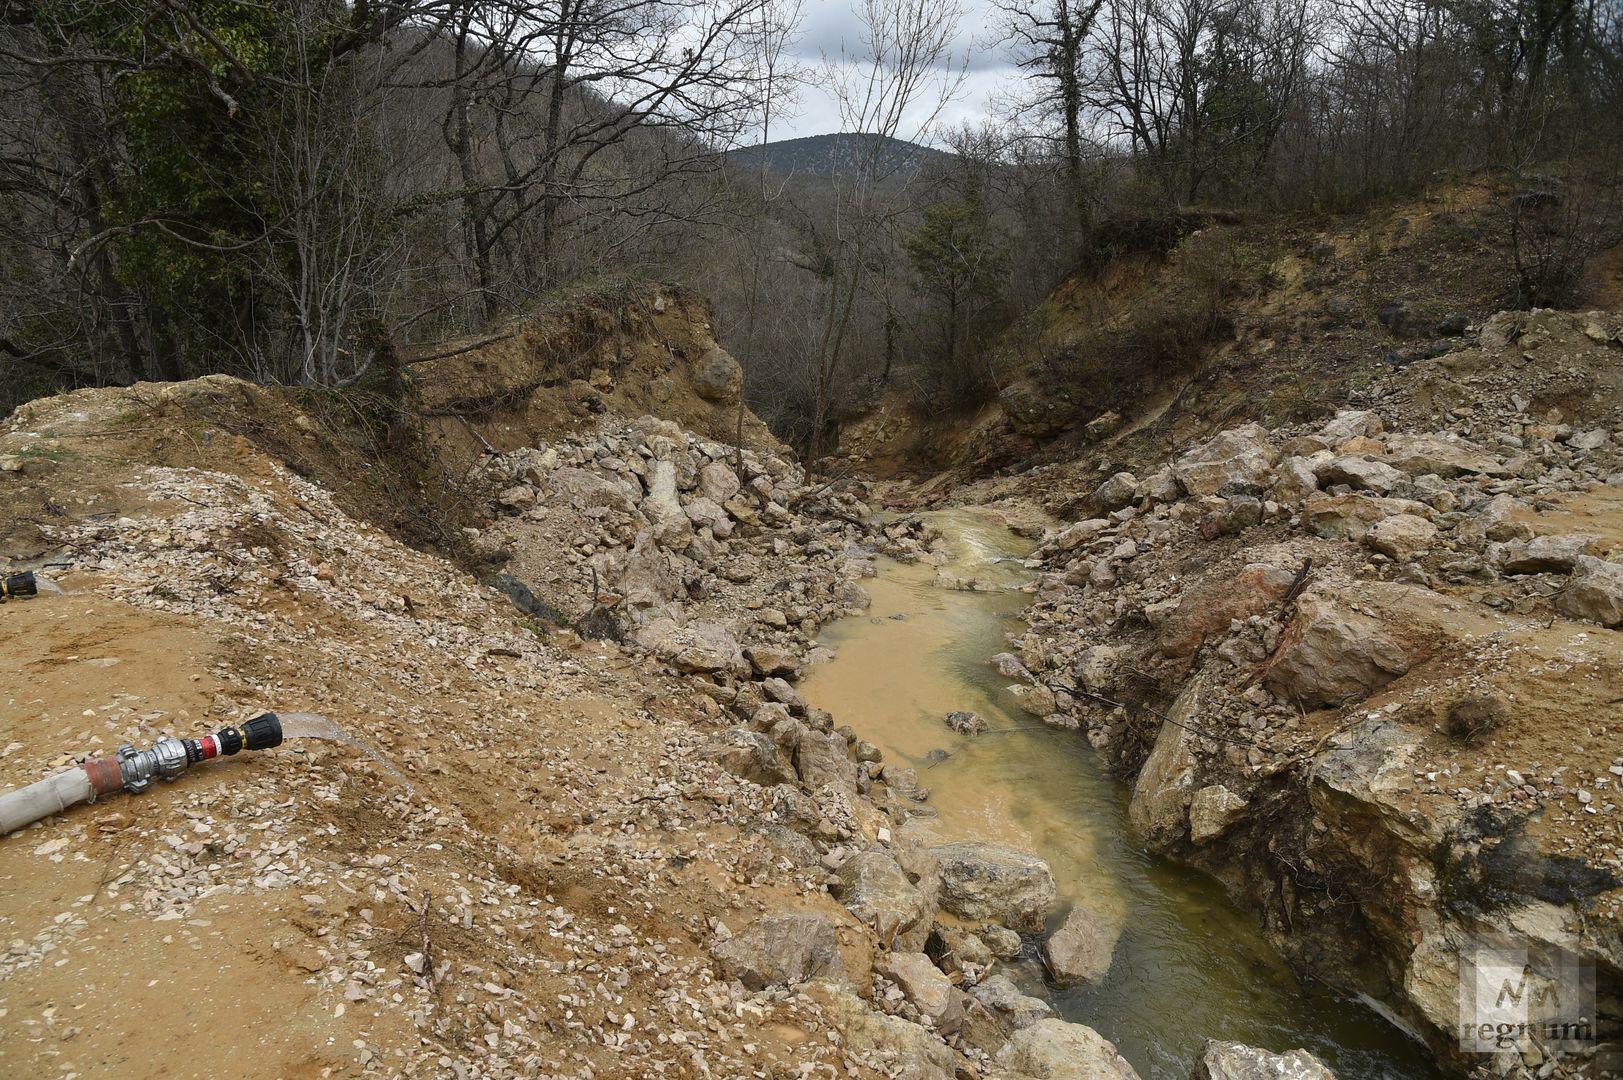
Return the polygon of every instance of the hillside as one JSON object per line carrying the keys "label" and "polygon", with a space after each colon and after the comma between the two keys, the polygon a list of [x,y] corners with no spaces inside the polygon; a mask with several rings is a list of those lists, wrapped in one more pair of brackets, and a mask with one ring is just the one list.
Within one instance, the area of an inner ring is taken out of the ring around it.
{"label": "hillside", "polygon": [[776,173],[829,176],[858,176],[866,161],[872,160],[872,167],[880,176],[909,175],[951,160],[951,153],[898,139],[852,133],[835,133],[773,142],[731,151],[728,155],[729,163],[740,169],[758,170],[764,157],[768,169]]}
{"label": "hillside", "polygon": [[[1372,383],[1410,364],[1469,345],[1471,329],[1505,305],[1513,281],[1507,247],[1506,218],[1520,188],[1502,177],[1439,184],[1436,193],[1350,215],[1285,217],[1187,213],[1177,218],[1116,221],[1109,262],[1075,272],[991,347],[998,396],[976,411],[927,414],[894,393],[844,431],[840,449],[857,469],[876,474],[934,478],[933,488],[993,471],[1047,464],[1064,471],[1123,468],[1164,457],[1165,448],[1249,419],[1274,424],[1329,418],[1336,409],[1364,402]],[[1594,259],[1585,283],[1592,307],[1623,307],[1623,246]]]}

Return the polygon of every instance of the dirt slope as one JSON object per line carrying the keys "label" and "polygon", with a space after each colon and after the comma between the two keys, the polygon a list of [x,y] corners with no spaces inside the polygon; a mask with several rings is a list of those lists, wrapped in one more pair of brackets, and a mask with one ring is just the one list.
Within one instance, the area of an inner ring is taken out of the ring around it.
{"label": "dirt slope", "polygon": [[[1363,405],[1371,383],[1416,360],[1465,347],[1467,331],[1507,304],[1514,277],[1507,246],[1510,201],[1518,189],[1505,177],[1439,181],[1433,192],[1356,215],[1216,220],[1196,214],[1157,245],[1130,247],[1102,268],[1085,270],[1062,283],[1033,314],[1008,331],[991,350],[998,395],[969,414],[931,415],[907,405],[900,394],[884,397],[842,432],[840,454],[868,475],[961,480],[1040,465],[1107,464],[1114,469],[1153,466],[1168,446],[1256,419],[1271,426],[1327,418],[1338,408]],[[1585,282],[1588,307],[1613,308],[1623,248],[1594,258]]]}

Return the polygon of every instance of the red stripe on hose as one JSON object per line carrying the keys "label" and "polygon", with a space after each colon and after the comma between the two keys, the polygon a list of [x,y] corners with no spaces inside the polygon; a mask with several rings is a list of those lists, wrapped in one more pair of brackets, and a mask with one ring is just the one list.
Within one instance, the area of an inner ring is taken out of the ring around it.
{"label": "red stripe on hose", "polygon": [[214,735],[207,735],[202,737],[199,741],[200,748],[203,760],[208,760],[218,755],[219,749],[219,745]]}

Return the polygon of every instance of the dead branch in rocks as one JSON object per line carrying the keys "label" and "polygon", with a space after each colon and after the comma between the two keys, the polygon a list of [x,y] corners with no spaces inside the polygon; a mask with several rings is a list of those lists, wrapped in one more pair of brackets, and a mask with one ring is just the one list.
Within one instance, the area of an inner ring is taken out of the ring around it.
{"label": "dead branch in rocks", "polygon": [[432,903],[432,895],[425,891],[419,919],[420,950],[423,956],[424,966],[424,973],[431,991],[438,991],[435,960],[428,928],[428,917]]}
{"label": "dead branch in rocks", "polygon": [[1283,619],[1287,610],[1295,601],[1305,587],[1314,561],[1310,558],[1305,558],[1301,567],[1297,572],[1280,605],[1275,615],[1276,622]]}

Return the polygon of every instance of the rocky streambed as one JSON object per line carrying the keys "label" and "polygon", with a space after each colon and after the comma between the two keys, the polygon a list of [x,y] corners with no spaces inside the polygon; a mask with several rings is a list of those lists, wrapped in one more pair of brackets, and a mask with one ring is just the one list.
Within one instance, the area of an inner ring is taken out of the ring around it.
{"label": "rocky streambed", "polygon": [[[1111,1041],[1143,1076],[1189,1076],[1207,1039],[1218,1036],[1276,1050],[1305,1047],[1343,1077],[1428,1076],[1435,1070],[1422,1047],[1365,1006],[1295,977],[1276,948],[1264,940],[1252,916],[1235,909],[1216,882],[1144,849],[1126,820],[1129,792],[1101,756],[1069,730],[1040,723],[1020,707],[1009,680],[992,661],[1021,631],[1030,572],[1022,563],[1034,544],[1016,535],[998,513],[966,508],[923,515],[940,540],[912,563],[883,558],[866,586],[874,599],[867,612],[835,622],[820,637],[836,656],[810,669],[800,687],[807,701],[848,722],[882,751],[885,762],[914,769],[929,798],[896,804],[898,843],[923,848],[963,841],[988,841],[1040,856],[1052,870],[1059,901],[1044,925],[968,987],[971,996],[994,1007],[1020,994],[1028,1011],[1088,1025]],[[985,933],[988,948],[999,946],[999,934]]]}

